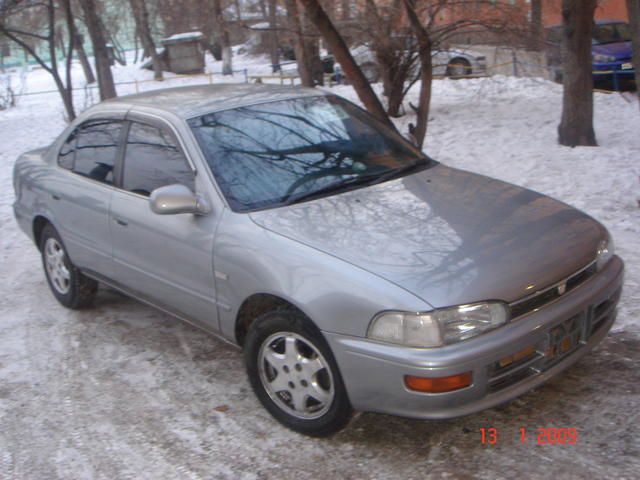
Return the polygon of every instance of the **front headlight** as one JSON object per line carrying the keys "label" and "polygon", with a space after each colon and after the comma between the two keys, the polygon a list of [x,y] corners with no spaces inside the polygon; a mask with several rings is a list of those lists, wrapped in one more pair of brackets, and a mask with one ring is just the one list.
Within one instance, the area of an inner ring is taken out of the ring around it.
{"label": "front headlight", "polygon": [[615,56],[608,55],[602,54],[594,54],[593,57],[593,62],[600,63],[612,63],[616,61],[617,60]]}
{"label": "front headlight", "polygon": [[606,264],[615,254],[613,241],[610,237],[602,241],[599,245],[597,253],[597,269],[601,270]]}
{"label": "front headlight", "polygon": [[367,334],[369,338],[391,343],[414,347],[436,347],[461,341],[476,336],[506,323],[508,316],[508,307],[504,304],[497,302],[488,302],[435,310],[424,313],[396,312],[384,312],[376,316],[372,321]]}

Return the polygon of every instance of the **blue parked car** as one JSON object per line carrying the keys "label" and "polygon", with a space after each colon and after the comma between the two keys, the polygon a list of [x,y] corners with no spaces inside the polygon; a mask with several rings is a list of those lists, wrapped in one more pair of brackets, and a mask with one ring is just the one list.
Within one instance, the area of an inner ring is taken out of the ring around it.
{"label": "blue parked car", "polygon": [[[631,31],[628,24],[620,21],[601,20],[596,22],[593,32],[592,49],[594,84],[599,85],[606,84],[617,90],[634,84],[634,68],[632,61]],[[562,26],[554,26],[547,29],[547,51],[549,66],[553,69],[557,82],[562,80],[561,42],[562,36]]]}

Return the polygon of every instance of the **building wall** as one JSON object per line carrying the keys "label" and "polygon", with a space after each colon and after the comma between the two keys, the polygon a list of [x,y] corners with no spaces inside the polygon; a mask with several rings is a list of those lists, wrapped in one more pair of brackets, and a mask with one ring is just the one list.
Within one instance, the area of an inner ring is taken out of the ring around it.
{"label": "building wall", "polygon": [[[599,0],[595,18],[599,20],[603,19],[628,21],[628,14],[625,0]],[[543,22],[545,26],[562,24],[561,9],[561,0],[543,0]]]}

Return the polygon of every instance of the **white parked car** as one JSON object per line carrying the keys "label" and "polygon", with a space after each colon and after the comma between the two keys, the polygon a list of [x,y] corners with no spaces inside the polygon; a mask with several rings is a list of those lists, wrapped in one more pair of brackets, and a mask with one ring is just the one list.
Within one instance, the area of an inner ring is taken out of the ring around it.
{"label": "white parked car", "polygon": [[[467,75],[484,74],[486,71],[486,57],[470,50],[454,49],[434,51],[433,56],[433,75],[457,78]],[[368,45],[361,45],[351,50],[351,52],[355,60],[370,83],[375,83],[381,80],[381,70],[374,52]],[[340,65],[336,63],[335,69],[341,71]],[[418,62],[416,62],[415,69],[418,70]]]}

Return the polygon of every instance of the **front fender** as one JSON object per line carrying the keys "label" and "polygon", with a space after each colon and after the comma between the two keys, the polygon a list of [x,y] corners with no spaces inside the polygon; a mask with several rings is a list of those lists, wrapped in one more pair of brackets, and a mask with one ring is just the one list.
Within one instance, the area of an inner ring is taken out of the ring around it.
{"label": "front fender", "polygon": [[221,333],[227,338],[235,342],[235,324],[239,309],[245,299],[256,293],[265,293],[280,297],[294,305],[307,315],[321,330],[364,338],[370,320],[382,310],[424,311],[432,308],[429,304],[406,290],[382,278],[349,263],[256,225],[247,215],[238,214],[225,210],[217,234],[214,246],[214,266],[216,273],[216,289],[220,320]]}

